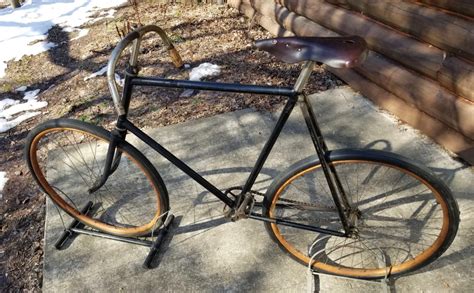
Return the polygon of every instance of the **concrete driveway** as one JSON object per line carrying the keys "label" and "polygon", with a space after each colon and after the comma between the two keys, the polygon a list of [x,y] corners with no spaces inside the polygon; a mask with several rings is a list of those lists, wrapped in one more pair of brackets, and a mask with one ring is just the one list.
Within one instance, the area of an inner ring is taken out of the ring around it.
{"label": "concrete driveway", "polygon": [[[200,186],[140,143],[133,143],[145,152],[161,174],[169,191],[172,211],[177,218],[162,248],[156,269],[146,270],[141,267],[148,248],[80,235],[64,250],[55,250],[53,244],[63,229],[56,210],[49,201],[47,209],[43,291],[48,292],[91,291],[110,292],[124,291],[189,292],[251,291],[256,292],[307,292],[309,287],[306,268],[286,256],[268,236],[261,222],[244,220],[235,223],[227,222],[222,216],[222,204]],[[400,123],[390,115],[379,110],[364,98],[346,87],[313,95],[311,99],[330,148],[356,147],[389,150],[421,162],[428,166],[449,185],[458,201],[462,219],[458,235],[450,249],[436,262],[411,275],[394,280],[391,292],[473,292],[474,212],[473,189],[474,175],[473,168],[455,160],[443,149],[413,129]],[[245,110],[146,131],[211,182],[222,188],[243,184],[276,120],[277,114],[262,113],[252,110]],[[314,153],[299,107],[293,113],[258,179],[257,190],[264,192],[274,177],[292,163]],[[323,292],[376,292],[381,290],[378,284],[322,276],[320,285]]]}

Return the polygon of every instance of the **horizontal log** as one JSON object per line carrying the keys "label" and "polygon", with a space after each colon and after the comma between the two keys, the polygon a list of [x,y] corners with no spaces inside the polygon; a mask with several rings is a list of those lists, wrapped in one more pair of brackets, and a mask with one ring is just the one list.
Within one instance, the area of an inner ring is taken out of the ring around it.
{"label": "horizontal log", "polygon": [[448,91],[432,80],[423,77],[389,60],[376,52],[370,52],[365,62],[358,66],[355,70],[379,86],[392,93],[437,119],[442,121],[471,139],[474,139],[474,103],[459,97]]}
{"label": "horizontal log", "polygon": [[295,35],[291,32],[283,29],[275,20],[274,12],[269,14],[267,10],[267,15],[263,15],[257,8],[251,5],[249,1],[237,0],[228,0],[227,3],[232,6],[238,9],[238,10],[249,18],[258,23],[273,35],[276,36],[291,36]]}
{"label": "horizontal log", "polygon": [[[448,91],[431,79],[424,78],[405,68],[388,60],[382,56],[374,52],[370,52],[365,62],[356,68],[358,71],[380,86],[402,98],[407,102],[415,105],[432,116],[446,123],[469,137],[474,138],[474,103],[459,97]],[[334,32],[304,18],[286,10],[281,10],[277,15],[276,20],[286,29],[294,32],[298,35],[311,35],[315,32],[325,35],[334,35]]]}
{"label": "horizontal log", "polygon": [[474,102],[474,63],[455,57],[451,56],[446,58],[438,74],[437,80],[445,87],[457,94],[466,98]]}
{"label": "horizontal log", "polygon": [[[292,0],[275,0],[289,10],[306,17],[342,35],[358,35],[364,37],[370,48],[404,64],[408,67],[418,71],[430,77],[435,78],[446,56],[445,52],[435,47],[429,45],[374,21],[357,13],[349,11],[327,3],[321,0],[304,1]],[[263,0],[251,0],[254,2]]]}
{"label": "horizontal log", "polygon": [[[438,81],[449,90],[474,102],[474,64],[468,61],[452,56],[445,58],[444,52],[436,48],[428,48],[427,44],[417,42],[417,46],[410,46],[413,40],[391,30],[388,31],[378,34],[379,38],[372,39],[372,44],[370,43],[371,39],[367,38],[367,34],[363,35],[369,43],[369,47],[374,50],[384,53],[391,51],[394,47],[393,43],[397,43],[396,47],[401,45],[405,48],[410,48],[423,47],[423,50],[427,48],[436,55],[444,55],[438,60],[437,71],[430,72],[429,76]],[[307,18],[290,11],[286,7],[276,4],[272,1],[258,0],[236,0],[240,3],[244,3],[250,5],[261,13],[273,19],[273,18],[288,30],[292,31],[301,36],[331,36],[336,35],[334,32]],[[399,54],[388,54],[389,57],[396,60],[411,69],[419,71],[417,64],[411,61],[421,54],[425,51],[416,52],[409,50],[406,56],[399,56]],[[388,46],[387,48],[379,49],[383,45]],[[379,39],[381,42],[385,41],[385,44],[378,43]],[[388,43],[387,39],[394,40]],[[408,42],[409,46],[404,46]]]}
{"label": "horizontal log", "polygon": [[370,0],[332,0],[329,2],[340,4],[345,6],[349,5],[351,9],[364,14],[381,22],[409,34],[438,47],[474,61],[474,21],[446,13],[438,9],[433,9],[427,6],[421,5],[411,2],[402,1],[380,0],[376,1]]}
{"label": "horizontal log", "polygon": [[325,37],[338,36],[340,35],[316,23],[311,21],[305,17],[290,11],[284,7],[280,5],[276,5],[276,11],[275,16],[277,24],[278,23],[287,30],[294,32],[297,36],[318,36]]}
{"label": "horizontal log", "polygon": [[382,108],[398,116],[401,120],[418,129],[441,145],[452,151],[472,165],[474,165],[474,141],[464,136],[440,121],[430,116],[402,100],[395,95],[374,84],[353,70],[349,69],[338,69],[330,68],[328,69],[349,84],[354,90],[358,91]]}
{"label": "horizontal log", "polygon": [[458,13],[465,16],[474,17],[474,1],[470,0],[420,0],[416,2],[420,2],[425,4],[434,6]]}

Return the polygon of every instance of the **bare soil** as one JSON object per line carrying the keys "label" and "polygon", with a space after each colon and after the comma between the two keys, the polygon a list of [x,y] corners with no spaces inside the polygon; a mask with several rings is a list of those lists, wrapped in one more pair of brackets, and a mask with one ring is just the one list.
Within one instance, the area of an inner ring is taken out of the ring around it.
{"label": "bare soil", "polygon": [[[115,27],[123,28],[126,21],[147,24],[155,24],[163,28],[174,42],[184,61],[194,67],[204,62],[210,62],[221,66],[221,75],[210,79],[214,81],[289,86],[296,80],[301,64],[285,64],[266,53],[252,48],[253,40],[273,37],[257,25],[252,25],[235,10],[224,5],[178,6],[165,6],[148,1],[141,1],[138,15],[132,6],[120,7],[115,17],[83,25],[90,30],[87,36],[71,41],[78,33],[66,33],[59,27],[53,27],[49,32],[47,39],[59,45],[46,53],[24,57],[19,61],[9,63],[6,77],[0,83],[0,100],[6,98],[21,99],[22,95],[12,89],[28,84],[28,90],[41,89],[39,99],[48,102],[48,106],[42,115],[23,123],[6,133],[0,133],[0,153],[1,171],[7,171],[8,181],[4,189],[0,209],[0,291],[41,291],[44,236],[45,197],[33,182],[23,157],[23,148],[28,131],[42,121],[62,117],[79,119],[110,128],[116,117],[104,76],[83,81],[85,77],[105,66],[111,51],[120,39]],[[130,119],[139,126],[157,127],[246,108],[252,108],[262,111],[275,111],[284,103],[284,98],[251,95],[199,92],[189,97],[181,97],[182,90],[145,89],[141,88],[135,93],[131,104]],[[170,78],[188,78],[189,70],[175,68],[157,36],[144,39],[140,56],[141,74],[154,75]],[[343,83],[322,68],[317,68],[310,81],[309,92],[325,90]]]}

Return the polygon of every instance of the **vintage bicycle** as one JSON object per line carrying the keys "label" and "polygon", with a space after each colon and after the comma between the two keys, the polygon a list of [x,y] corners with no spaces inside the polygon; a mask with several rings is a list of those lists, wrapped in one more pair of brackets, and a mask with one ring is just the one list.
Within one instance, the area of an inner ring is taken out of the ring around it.
{"label": "vintage bicycle", "polygon": [[[118,117],[113,131],[77,120],[57,119],[44,122],[29,132],[25,150],[26,159],[32,175],[39,185],[57,206],[76,220],[59,240],[59,246],[71,233],[82,233],[149,245],[155,253],[162,238],[154,242],[140,239],[166,230],[173,217],[170,211],[167,189],[157,170],[143,154],[126,140],[127,133],[132,133],[222,201],[226,207],[224,214],[230,220],[252,219],[264,222],[269,235],[290,256],[319,272],[352,278],[377,279],[404,274],[428,265],[446,251],[455,238],[459,222],[458,206],[448,187],[427,168],[397,154],[377,150],[359,149],[328,150],[309,101],[303,91],[315,63],[322,63],[334,67],[352,67],[363,61],[367,51],[365,41],[358,36],[336,37],[292,37],[261,40],[256,42],[255,46],[289,63],[305,62],[294,87],[280,87],[169,79],[139,75],[138,57],[143,36],[154,31],[160,36],[169,53],[174,64],[179,67],[183,65],[180,56],[163,30],[153,24],[135,29],[121,40],[111,54],[107,69],[108,83]],[[283,96],[288,99],[245,184],[222,191],[207,180],[132,123],[127,117],[132,93],[137,86],[146,87],[173,88]],[[315,149],[315,155],[291,166],[275,178],[264,195],[251,189],[282,129],[296,104],[300,106]],[[114,77],[119,58],[128,47],[131,51],[121,95]],[[48,166],[48,156],[61,161],[60,168]],[[145,265],[150,264],[150,254]]]}

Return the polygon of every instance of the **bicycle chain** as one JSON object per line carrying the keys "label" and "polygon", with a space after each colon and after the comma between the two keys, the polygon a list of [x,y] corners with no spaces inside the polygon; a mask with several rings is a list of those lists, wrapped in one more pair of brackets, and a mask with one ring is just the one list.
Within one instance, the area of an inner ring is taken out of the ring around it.
{"label": "bicycle chain", "polygon": [[301,202],[299,201],[287,199],[284,199],[280,198],[279,201],[281,201],[298,204],[300,205],[312,207],[318,208],[322,208],[326,209],[335,210],[335,207],[333,206],[326,206],[317,204]]}
{"label": "bicycle chain", "polygon": [[[310,203],[307,203],[295,200],[286,199],[280,198],[279,201],[287,202],[304,206],[307,206],[317,208],[321,208],[333,210],[337,209],[333,206],[328,206]],[[238,197],[230,191],[234,190],[242,190],[242,188],[240,187],[231,187],[226,190],[226,194],[228,193],[235,197]],[[265,194],[260,192],[251,190],[250,193],[254,194],[255,195],[264,197],[266,195]]]}

